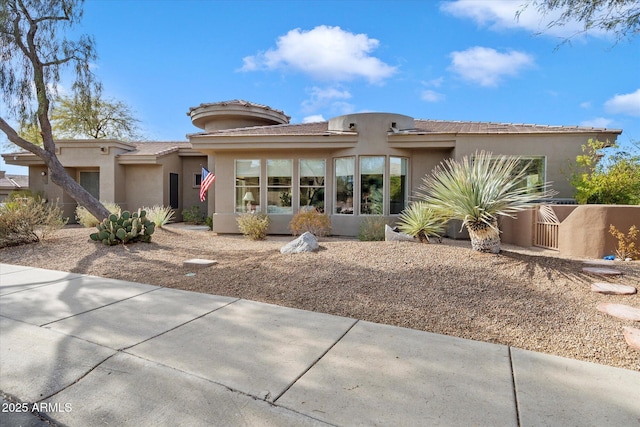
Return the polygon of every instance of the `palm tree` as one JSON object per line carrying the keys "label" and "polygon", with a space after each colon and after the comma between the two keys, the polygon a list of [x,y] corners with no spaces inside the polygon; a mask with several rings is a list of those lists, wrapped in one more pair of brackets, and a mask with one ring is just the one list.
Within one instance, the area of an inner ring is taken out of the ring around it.
{"label": "palm tree", "polygon": [[546,189],[547,183],[533,188],[521,184],[526,177],[528,164],[523,164],[522,159],[516,156],[493,156],[488,152],[482,151],[471,157],[465,156],[461,161],[447,160],[435,168],[432,175],[423,177],[423,183],[417,191],[417,196],[425,202],[437,213],[450,219],[461,220],[469,232],[473,250],[485,252],[500,253],[500,240],[497,216],[514,216],[513,214],[531,207],[531,202],[538,199],[551,196],[551,192]]}

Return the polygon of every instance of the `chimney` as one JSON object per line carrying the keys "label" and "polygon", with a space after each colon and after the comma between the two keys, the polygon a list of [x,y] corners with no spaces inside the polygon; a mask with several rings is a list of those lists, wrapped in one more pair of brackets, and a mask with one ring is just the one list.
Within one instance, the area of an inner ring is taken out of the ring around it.
{"label": "chimney", "polygon": [[0,179],[6,178],[5,177],[6,172],[4,171],[0,171]]}

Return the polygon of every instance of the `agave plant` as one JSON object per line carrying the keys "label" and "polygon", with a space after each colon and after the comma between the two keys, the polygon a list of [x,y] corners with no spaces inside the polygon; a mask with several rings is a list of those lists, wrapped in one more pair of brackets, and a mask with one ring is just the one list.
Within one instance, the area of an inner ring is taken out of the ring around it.
{"label": "agave plant", "polygon": [[430,237],[435,237],[439,239],[444,231],[447,219],[435,211],[424,201],[417,201],[412,203],[400,213],[398,223],[398,229],[404,233],[417,238],[422,242],[430,242]]}
{"label": "agave plant", "polygon": [[534,188],[522,186],[522,180],[526,178],[527,168],[518,156],[493,156],[488,152],[482,151],[471,157],[465,156],[461,161],[447,160],[434,169],[432,175],[424,177],[417,193],[419,198],[425,202],[441,216],[462,221],[469,233],[473,249],[484,252],[498,253],[500,249],[500,239],[497,216],[514,216],[513,214],[531,207],[531,202],[551,195],[550,191],[546,190],[546,183]]}

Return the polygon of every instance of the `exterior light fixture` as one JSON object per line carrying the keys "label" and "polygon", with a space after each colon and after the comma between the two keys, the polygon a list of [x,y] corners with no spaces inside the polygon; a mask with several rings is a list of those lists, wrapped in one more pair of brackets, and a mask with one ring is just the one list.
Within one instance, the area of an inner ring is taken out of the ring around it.
{"label": "exterior light fixture", "polygon": [[41,177],[42,175],[43,177],[47,175],[47,172],[46,171],[42,171],[41,173]]}

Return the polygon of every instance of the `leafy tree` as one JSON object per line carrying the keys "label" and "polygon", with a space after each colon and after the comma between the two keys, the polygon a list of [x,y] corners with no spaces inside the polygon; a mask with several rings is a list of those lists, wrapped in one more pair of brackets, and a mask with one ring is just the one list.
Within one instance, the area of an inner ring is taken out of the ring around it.
{"label": "leafy tree", "polygon": [[102,93],[99,91],[89,99],[77,96],[71,97],[62,96],[57,99],[50,116],[56,138],[84,138],[95,139],[112,138],[122,140],[132,140],[140,138],[138,126],[139,120],[135,118],[129,106],[122,102],[113,99],[107,100],[102,98]]}
{"label": "leafy tree", "polygon": [[603,150],[618,150],[618,145],[590,139],[587,144],[582,146],[583,154],[576,157],[576,161],[571,166],[572,172],[570,182],[576,190],[575,197],[577,202],[581,204],[613,204],[636,205],[640,204],[640,154],[639,150],[625,151],[615,151],[610,154],[605,154]]}
{"label": "leafy tree", "polygon": [[460,161],[449,159],[437,166],[430,176],[423,177],[423,183],[417,192],[417,196],[426,203],[427,207],[433,210],[434,216],[450,219],[461,220],[469,233],[473,249],[484,252],[498,253],[500,249],[500,233],[497,220],[499,216],[511,216],[515,213],[531,207],[531,202],[551,195],[551,191],[545,190],[545,183],[533,189],[520,184],[527,174],[528,164],[523,166],[518,156],[494,156],[490,153],[482,151],[471,157],[466,156]]}
{"label": "leafy tree", "polygon": [[11,142],[41,158],[49,169],[51,181],[62,188],[81,205],[86,207],[96,218],[106,218],[110,212],[66,172],[56,155],[50,115],[51,100],[55,95],[55,89],[61,78],[61,73],[69,67],[75,72],[75,78],[72,88],[74,96],[90,104],[91,95],[99,86],[90,70],[90,62],[96,59],[93,38],[84,35],[75,40],[69,40],[60,32],[74,26],[81,19],[83,0],[1,0],[0,5],[0,86],[7,110],[21,123],[37,121],[43,141],[42,148],[20,136],[4,117],[0,117],[0,128]]}
{"label": "leafy tree", "polygon": [[576,21],[584,25],[583,32],[593,29],[598,29],[615,34],[617,41],[627,38],[630,40],[640,32],[640,3],[636,0],[528,0],[517,13],[517,17],[527,8],[532,6],[545,16],[555,12],[560,12],[559,17],[549,22],[547,28],[563,26],[572,21]]}

